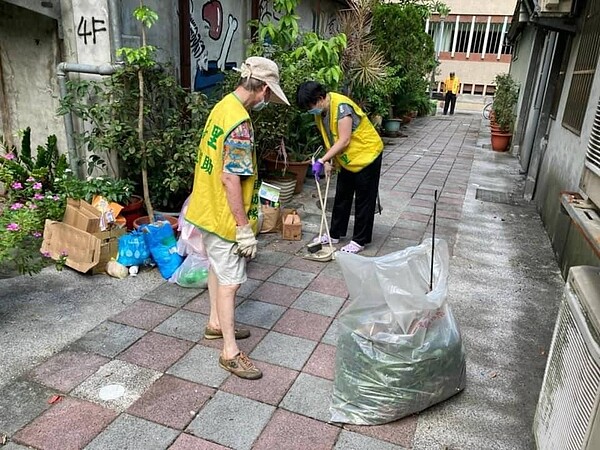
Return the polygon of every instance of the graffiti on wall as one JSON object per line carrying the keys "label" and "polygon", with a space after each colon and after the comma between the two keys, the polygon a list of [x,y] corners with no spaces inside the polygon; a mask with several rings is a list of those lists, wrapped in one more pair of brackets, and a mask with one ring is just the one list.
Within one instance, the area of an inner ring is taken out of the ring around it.
{"label": "graffiti on wall", "polygon": [[93,16],[89,19],[81,15],[77,29],[77,36],[83,40],[84,45],[88,45],[88,41],[91,36],[91,43],[95,45],[97,42],[97,34],[108,31],[105,25],[105,20],[99,19]]}
{"label": "graffiti on wall", "polygon": [[209,90],[224,79],[224,71],[237,66],[236,58],[231,55],[232,44],[239,38],[239,24],[242,19],[229,12],[225,17],[226,6],[231,6],[230,10],[233,11],[235,0],[190,0],[190,42],[192,57],[192,73],[194,90]]}

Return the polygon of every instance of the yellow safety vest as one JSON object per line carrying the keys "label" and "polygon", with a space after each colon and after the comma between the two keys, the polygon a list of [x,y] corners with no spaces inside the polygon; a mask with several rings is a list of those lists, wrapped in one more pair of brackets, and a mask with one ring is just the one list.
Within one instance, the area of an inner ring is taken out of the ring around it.
{"label": "yellow safety vest", "polygon": [[[221,178],[223,171],[223,154],[225,138],[239,125],[245,121],[250,122],[249,114],[240,101],[234,94],[230,93],[221,100],[213,109],[208,118],[201,138],[195,172],[194,185],[185,219],[199,228],[216,235],[227,241],[235,242],[236,232],[236,222],[229,205]],[[255,174],[247,176],[241,176],[242,198],[245,211],[255,234],[257,230],[258,208],[258,186],[256,156],[253,150],[253,165]]]}
{"label": "yellow safety vest", "polygon": [[352,132],[350,143],[343,152],[336,155],[335,158],[339,165],[352,172],[358,172],[373,162],[379,155],[382,151],[384,146],[383,142],[376,130],[360,107],[347,97],[338,93],[330,92],[329,121],[333,142],[330,142],[320,114],[315,116],[316,123],[322,135],[327,150],[339,139],[338,126],[338,105],[344,103],[351,105],[360,120],[358,127]]}
{"label": "yellow safety vest", "polygon": [[453,78],[455,79],[447,78],[444,83],[446,93],[447,92],[451,92],[454,94],[458,94],[460,85],[460,81],[457,77]]}

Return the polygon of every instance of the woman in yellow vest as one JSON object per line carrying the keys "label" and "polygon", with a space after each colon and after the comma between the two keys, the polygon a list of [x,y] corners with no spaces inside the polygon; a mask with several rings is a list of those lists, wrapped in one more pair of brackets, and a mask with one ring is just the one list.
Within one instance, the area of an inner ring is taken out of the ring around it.
{"label": "woman in yellow vest", "polygon": [[357,253],[363,250],[366,244],[371,243],[382,158],[383,142],[366,115],[356,103],[346,96],[333,92],[328,92],[323,85],[309,80],[298,87],[296,99],[298,107],[314,115],[325,144],[326,152],[313,167],[316,176],[320,176],[321,169],[331,173],[333,160],[339,168],[330,234],[321,238],[321,243],[338,243],[341,237],[346,236],[353,201],[355,205],[355,222],[351,241],[340,249],[345,252]]}
{"label": "woman in yellow vest", "polygon": [[236,89],[221,100],[211,111],[202,134],[195,170],[194,185],[185,219],[200,229],[210,265],[208,287],[211,309],[204,335],[206,339],[223,339],[223,349],[219,359],[219,366],[242,378],[257,379],[262,377],[262,372],[240,351],[235,340],[250,337],[250,330],[234,328],[235,295],[241,284],[246,281],[246,258],[251,259],[256,255],[257,246],[256,233],[258,214],[258,189],[256,155],[253,144],[253,130],[248,110],[260,110],[270,101],[290,105],[279,84],[279,71],[276,63],[264,57],[250,57],[243,63],[240,71],[242,77]]}
{"label": "woman in yellow vest", "polygon": [[450,115],[454,114],[457,96],[459,92],[460,88],[460,80],[456,77],[454,72],[450,72],[449,76],[444,82],[445,99],[443,113],[446,116],[450,107]]}

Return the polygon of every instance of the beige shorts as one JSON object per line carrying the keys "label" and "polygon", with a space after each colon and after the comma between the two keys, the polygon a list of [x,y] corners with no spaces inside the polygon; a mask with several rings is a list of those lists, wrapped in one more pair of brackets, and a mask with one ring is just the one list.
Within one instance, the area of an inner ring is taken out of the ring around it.
{"label": "beige shorts", "polygon": [[211,233],[202,231],[203,242],[212,269],[217,277],[219,284],[224,285],[238,285],[243,283],[247,280],[246,271],[246,259],[233,253],[236,243],[229,242]]}

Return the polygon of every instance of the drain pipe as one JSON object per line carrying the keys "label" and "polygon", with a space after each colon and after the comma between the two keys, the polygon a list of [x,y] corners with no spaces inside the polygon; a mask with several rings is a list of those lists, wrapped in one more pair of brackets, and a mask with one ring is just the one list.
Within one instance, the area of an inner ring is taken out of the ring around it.
{"label": "drain pipe", "polygon": [[[114,51],[115,64],[110,64],[94,65],[74,63],[62,62],[57,66],[57,76],[59,87],[61,102],[67,94],[67,89],[66,85],[69,72],[103,75],[112,75],[122,64],[122,58],[116,54],[116,50],[122,48],[120,10],[118,6],[119,0],[108,0],[109,17],[111,33],[110,34],[111,47]],[[64,115],[64,120],[70,167],[74,174],[79,175],[78,155],[73,135],[74,131],[73,118],[70,112]]]}
{"label": "drain pipe", "polygon": [[[107,64],[99,65],[93,65],[74,63],[61,62],[57,67],[57,76],[59,87],[61,101],[67,96],[67,74],[71,72],[104,75],[110,75],[116,72],[120,65]],[[78,161],[79,157],[73,136],[74,132],[73,117],[69,111],[64,117],[64,121],[68,151],[70,168],[75,174],[79,175],[79,168]]]}

